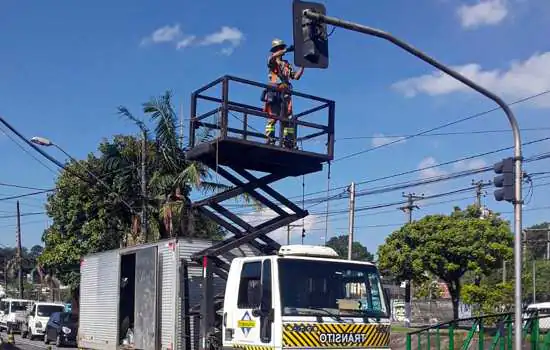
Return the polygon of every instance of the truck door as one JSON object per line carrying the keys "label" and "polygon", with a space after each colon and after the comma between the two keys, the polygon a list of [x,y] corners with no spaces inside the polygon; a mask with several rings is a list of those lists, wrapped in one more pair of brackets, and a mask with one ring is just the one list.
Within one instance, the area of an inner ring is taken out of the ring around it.
{"label": "truck door", "polygon": [[234,338],[234,345],[252,345],[273,346],[273,329],[274,317],[272,285],[272,264],[270,259],[262,260],[244,263],[241,272],[238,294],[236,316],[234,319],[237,323],[233,326],[235,330]]}
{"label": "truck door", "polygon": [[140,249],[136,253],[135,284],[135,327],[134,336],[135,348],[140,349],[157,349],[157,292],[157,263],[158,259],[157,246]]}

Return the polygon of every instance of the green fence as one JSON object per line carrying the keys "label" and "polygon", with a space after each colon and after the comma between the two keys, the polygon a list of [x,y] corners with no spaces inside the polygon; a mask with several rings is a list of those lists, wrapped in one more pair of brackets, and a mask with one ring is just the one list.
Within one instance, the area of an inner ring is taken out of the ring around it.
{"label": "green fence", "polygon": [[[463,350],[469,349],[490,350],[513,350],[513,313],[502,313],[454,320],[407,333],[406,344],[406,350],[436,349]],[[524,349],[537,350],[550,350],[550,315],[539,315],[537,311],[523,317],[523,337],[525,341]]]}

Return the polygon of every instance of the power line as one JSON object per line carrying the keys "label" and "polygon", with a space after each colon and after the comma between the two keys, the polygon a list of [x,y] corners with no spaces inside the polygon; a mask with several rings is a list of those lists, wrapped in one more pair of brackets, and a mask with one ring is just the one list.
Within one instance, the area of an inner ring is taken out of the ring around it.
{"label": "power line", "polygon": [[6,183],[0,182],[0,186],[7,187],[11,187],[15,188],[32,190],[41,191],[51,191],[54,189],[47,190],[43,188],[32,187],[21,185]]}
{"label": "power line", "polygon": [[[28,213],[24,213],[20,214],[20,216],[28,216],[43,215],[47,213],[45,212],[32,212]],[[10,215],[4,215],[0,216],[0,219],[4,219],[15,218],[18,216],[17,214],[14,214]]]}
{"label": "power line", "polygon": [[48,190],[43,190],[41,191],[33,192],[24,194],[16,195],[8,197],[4,197],[0,198],[0,201],[3,201],[16,199],[24,197],[32,196],[47,193],[52,191]]}
{"label": "power line", "polygon": [[[479,130],[456,132],[451,132],[433,133],[418,135],[420,137],[445,136],[464,135],[486,134],[495,133],[510,133],[513,131],[509,129],[498,129],[494,130]],[[402,135],[381,135],[377,136],[373,135],[367,136],[354,136],[350,137],[338,138],[337,141],[348,140],[366,139],[389,138],[393,138],[402,139],[406,137],[414,137],[410,134],[404,134]],[[524,128],[520,130],[522,132],[533,131],[550,130],[550,127],[540,127],[538,128]]]}
{"label": "power line", "polygon": [[6,136],[25,153],[31,157],[36,161],[47,169],[51,172],[55,174],[58,174],[58,172],[54,170],[50,167],[44,162],[26,149],[9,134],[6,132],[2,126],[0,126],[0,131]]}
{"label": "power line", "polygon": [[[440,125],[436,127],[425,130],[415,134],[409,135],[406,137],[402,138],[380,145],[346,155],[333,161],[335,162],[347,159],[385,147],[409,139],[427,134],[431,132],[445,128],[449,126],[455,125],[459,123],[477,118],[488,114],[501,109],[501,107],[499,106],[492,109],[481,112],[450,122]],[[508,104],[510,106],[528,101],[546,94],[550,93],[550,90],[546,90],[546,91],[517,100]]]}

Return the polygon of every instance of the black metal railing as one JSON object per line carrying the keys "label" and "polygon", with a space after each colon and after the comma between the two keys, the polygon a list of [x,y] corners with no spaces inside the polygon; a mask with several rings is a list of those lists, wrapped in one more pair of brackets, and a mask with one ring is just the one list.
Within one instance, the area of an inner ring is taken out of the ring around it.
{"label": "black metal railing", "polygon": [[[192,148],[198,144],[206,141],[232,139],[265,144],[267,138],[263,128],[269,119],[289,122],[285,117],[270,115],[263,110],[263,103],[259,98],[264,90],[275,90],[274,86],[232,76],[226,75],[208,84],[193,92],[191,96],[191,105],[189,147]],[[300,151],[309,152],[324,156],[327,160],[332,160],[334,151],[334,125],[335,105],[334,101],[292,90],[290,93],[293,98],[293,114],[291,122],[295,127],[297,144]],[[252,94],[240,94],[240,100],[236,99],[234,94],[230,99],[230,91],[244,87],[252,88]],[[247,103],[240,101],[246,97],[254,97],[257,103]],[[210,93],[218,88],[218,94]],[[280,138],[282,142],[282,130],[279,131]],[[210,103],[210,107],[204,107]]]}

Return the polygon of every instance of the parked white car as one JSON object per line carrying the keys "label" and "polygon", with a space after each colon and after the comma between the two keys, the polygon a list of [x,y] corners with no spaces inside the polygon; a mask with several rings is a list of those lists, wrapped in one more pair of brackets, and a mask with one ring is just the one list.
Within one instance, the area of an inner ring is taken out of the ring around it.
{"label": "parked white car", "polygon": [[26,316],[32,302],[33,301],[23,299],[4,298],[0,303],[0,329],[5,330],[9,333],[13,331],[16,332],[20,332],[26,320]]}
{"label": "parked white car", "polygon": [[27,320],[22,332],[22,337],[27,337],[33,339],[36,337],[43,337],[46,326],[51,315],[56,312],[63,312],[65,308],[64,304],[60,303],[42,302],[35,302],[27,318]]}

